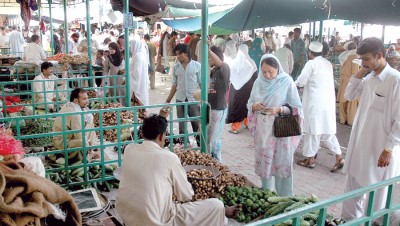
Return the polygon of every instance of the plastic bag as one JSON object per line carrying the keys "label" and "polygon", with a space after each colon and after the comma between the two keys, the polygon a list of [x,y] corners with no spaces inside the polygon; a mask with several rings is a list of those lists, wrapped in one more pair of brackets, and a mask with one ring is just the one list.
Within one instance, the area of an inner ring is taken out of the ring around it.
{"label": "plastic bag", "polygon": [[24,155],[25,153],[22,143],[18,140],[11,136],[6,134],[0,134],[0,155],[4,156],[11,155]]}

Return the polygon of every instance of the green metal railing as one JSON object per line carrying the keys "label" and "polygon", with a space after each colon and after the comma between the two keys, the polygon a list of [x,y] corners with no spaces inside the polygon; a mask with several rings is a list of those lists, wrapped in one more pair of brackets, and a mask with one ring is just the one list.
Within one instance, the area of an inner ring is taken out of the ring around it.
{"label": "green metal railing", "polygon": [[[255,226],[264,225],[266,226],[279,224],[292,219],[292,226],[300,226],[301,217],[310,212],[319,211],[319,215],[317,225],[325,225],[325,221],[327,216],[327,210],[329,206],[334,205],[353,198],[368,194],[368,207],[366,211],[366,216],[342,224],[345,226],[365,224],[366,225],[371,225],[373,220],[383,217],[383,226],[389,226],[390,214],[400,209],[400,203],[393,204],[393,196],[394,186],[400,182],[400,176],[375,184],[364,187],[344,194],[297,209],[293,210],[289,212],[248,224],[246,226]],[[374,211],[375,195],[377,190],[388,187],[388,192],[385,209]]]}
{"label": "green metal railing", "polygon": [[[17,140],[23,140],[47,137],[61,136],[63,140],[63,149],[38,152],[26,155],[29,156],[42,156],[46,157],[46,161],[56,155],[58,160],[61,156],[66,162],[47,164],[46,172],[47,176],[51,177],[64,187],[87,185],[94,183],[107,181],[115,179],[112,171],[117,165],[120,166],[122,161],[122,155],[124,147],[132,142],[139,143],[143,141],[139,136],[139,129],[141,123],[138,117],[139,111],[145,107],[148,111],[152,108],[160,108],[166,106],[170,106],[172,111],[169,117],[169,127],[170,135],[166,137],[169,141],[169,148],[172,152],[174,148],[173,143],[173,138],[184,138],[184,147],[189,148],[188,142],[189,136],[194,136],[199,135],[199,132],[193,133],[189,133],[185,125],[185,134],[173,134],[174,129],[180,121],[187,123],[194,120],[200,120],[200,117],[190,117],[174,119],[174,106],[184,106],[185,112],[187,112],[190,105],[198,105],[198,102],[182,102],[184,103],[154,105],[150,106],[130,107],[91,110],[83,112],[63,113],[59,113],[40,115],[24,116],[0,119],[0,123],[8,123],[15,121],[14,135]],[[52,131],[47,133],[24,135],[22,134],[23,124],[19,121],[46,120],[54,120],[61,117],[62,127],[62,131]],[[99,122],[99,126],[95,128],[84,128],[85,114],[90,114],[97,115]],[[71,148],[67,146],[68,135],[79,133],[82,137],[82,143],[81,147],[75,147]],[[68,117],[77,116],[78,114],[80,118],[82,127],[75,130],[68,130],[67,123]],[[103,120],[105,114],[116,112],[117,123],[114,125],[104,125]],[[99,161],[90,162],[85,158],[90,150],[99,149],[101,155]],[[118,158],[113,160],[106,160],[104,150],[108,147],[115,147]],[[89,132],[97,132],[99,143],[88,146],[86,143],[87,137]],[[133,116],[131,119],[134,123],[125,124],[120,120],[122,112],[132,112]],[[107,130],[115,130],[117,140],[114,141],[106,141],[104,135]],[[79,152],[82,157],[81,161],[73,162],[68,160],[71,154]],[[130,134],[133,131],[132,140],[122,140],[123,131],[129,130]],[[96,168],[100,173],[95,177],[91,174],[92,168]],[[63,178],[58,181],[57,177]]]}
{"label": "green metal railing", "polygon": [[[49,113],[48,105],[54,105],[56,111],[60,109],[61,105],[67,102],[70,94],[73,89],[75,83],[78,87],[82,87],[82,82],[94,79],[89,77],[79,77],[75,78],[62,78],[43,80],[28,80],[22,79],[17,81],[5,82],[0,82],[0,89],[3,90],[1,97],[3,104],[2,109],[6,117],[7,115],[7,109],[21,106],[30,108],[33,114],[37,114],[38,108],[43,109],[45,115]],[[92,101],[100,102],[105,104],[109,102],[118,102],[118,99],[126,97],[117,95],[117,90],[126,87],[123,85],[117,86],[119,85],[110,86],[106,84],[105,80],[113,80],[115,85],[117,84],[117,80],[121,75],[108,75],[106,76],[96,76],[96,78],[102,79],[105,85],[101,87],[83,87],[86,91],[92,90],[95,92],[102,91],[104,97],[100,97],[91,98]],[[20,103],[15,103],[11,106],[7,106],[5,103],[5,99],[10,96],[18,96],[23,101]],[[43,94],[44,102],[36,103],[34,99],[37,94]],[[55,86],[54,91],[48,90],[45,84],[49,82],[54,82]],[[33,85],[39,83],[43,91],[38,92],[34,92]],[[56,101],[48,100],[46,94],[53,93],[56,99]],[[5,92],[6,88],[14,90],[12,92]],[[107,93],[111,93],[114,95],[107,96]]]}

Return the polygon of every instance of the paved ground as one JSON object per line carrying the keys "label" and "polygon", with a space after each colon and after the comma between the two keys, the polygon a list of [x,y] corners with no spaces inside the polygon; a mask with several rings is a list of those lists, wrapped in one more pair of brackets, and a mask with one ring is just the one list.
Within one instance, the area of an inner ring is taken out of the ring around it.
{"label": "paved ground", "polygon": [[[322,200],[330,198],[343,193],[345,177],[344,173],[331,173],[330,170],[334,164],[335,160],[334,154],[323,147],[318,154],[317,164],[314,169],[303,168],[294,163],[294,189],[296,195],[304,195],[308,196],[312,194],[316,195]],[[261,182],[259,178],[254,172],[254,148],[253,139],[247,129],[243,128],[238,135],[229,133],[230,125],[225,125],[222,137],[222,159],[223,163],[230,167],[231,171],[245,175],[250,181],[261,187]],[[164,103],[169,92],[170,82],[165,82],[157,81],[156,88],[150,92],[150,104],[156,104]],[[342,148],[343,153],[345,158],[347,148],[351,127],[345,125],[337,124],[337,137]],[[336,216],[340,216],[341,210],[341,204],[329,207],[329,211]],[[295,162],[302,157],[302,145],[300,145],[295,154]],[[400,186],[397,186],[395,193],[395,199],[398,203],[400,199]],[[189,124],[188,128],[192,127]]]}

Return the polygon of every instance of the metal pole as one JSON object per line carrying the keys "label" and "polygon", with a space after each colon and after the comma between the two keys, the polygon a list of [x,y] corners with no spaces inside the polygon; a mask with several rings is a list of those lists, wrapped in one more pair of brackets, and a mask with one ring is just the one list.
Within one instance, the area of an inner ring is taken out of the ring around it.
{"label": "metal pole", "polygon": [[359,41],[363,40],[364,24],[365,23],[361,23],[361,40]]}
{"label": "metal pole", "polygon": [[52,15],[52,0],[49,0],[49,8],[50,24],[50,38],[49,42],[50,40],[51,51],[51,55],[54,55],[54,48],[53,33]]}
{"label": "metal pole", "polygon": [[69,48],[68,50],[69,39],[68,34],[67,17],[67,0],[65,0],[63,1],[64,13],[64,32],[65,48],[65,53],[68,54]]}
{"label": "metal pole", "polygon": [[312,24],[310,21],[309,25],[309,29],[308,33],[310,37],[310,42],[315,38],[313,37],[312,36],[312,32],[311,34],[312,28]]}
{"label": "metal pole", "polygon": [[200,135],[201,141],[201,152],[206,153],[208,145],[208,130],[207,125],[208,91],[208,47],[207,43],[208,35],[208,0],[202,0],[202,28],[201,35],[202,53],[201,76],[201,100],[202,98],[201,107],[201,137]]}
{"label": "metal pole", "polygon": [[[39,23],[41,22],[41,0],[38,0],[38,9]],[[42,37],[42,33],[39,28],[39,32],[40,38],[41,46],[43,46]],[[39,27],[40,29],[40,26]]]}
{"label": "metal pole", "polygon": [[382,42],[385,43],[384,41],[385,39],[385,25],[382,25]]}
{"label": "metal pole", "polygon": [[92,69],[92,56],[91,39],[91,35],[90,16],[90,2],[89,0],[85,0],[86,2],[86,27],[87,37],[88,53],[89,59],[88,70],[89,75],[88,75],[90,79],[89,80],[89,86],[91,87],[93,86]]}
{"label": "metal pole", "polygon": [[322,44],[322,40],[323,28],[323,22],[322,19],[319,23],[319,40]]}
{"label": "metal pole", "polygon": [[315,41],[316,29],[316,23],[314,20],[313,25],[313,38]]}
{"label": "metal pole", "polygon": [[[126,96],[126,105],[127,107],[131,106],[131,100],[130,102],[131,96],[130,84],[130,80],[129,53],[129,28],[125,27],[124,30],[124,38],[125,42],[124,44],[125,52],[125,76]],[[124,13],[129,13],[129,0],[125,0],[124,3]]]}

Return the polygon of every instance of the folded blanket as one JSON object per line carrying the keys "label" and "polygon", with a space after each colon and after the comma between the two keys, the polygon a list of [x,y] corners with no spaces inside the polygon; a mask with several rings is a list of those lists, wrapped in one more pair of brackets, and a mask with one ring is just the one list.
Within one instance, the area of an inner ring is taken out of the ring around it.
{"label": "folded blanket", "polygon": [[66,218],[65,222],[58,221],[56,225],[64,226],[78,226],[82,225],[81,217],[78,208],[73,199],[68,192],[56,184],[31,172],[24,170],[22,166],[14,162],[8,162],[6,163],[0,163],[0,225],[13,226],[40,225],[40,219],[55,215],[54,210],[54,205],[58,206],[65,214]]}

